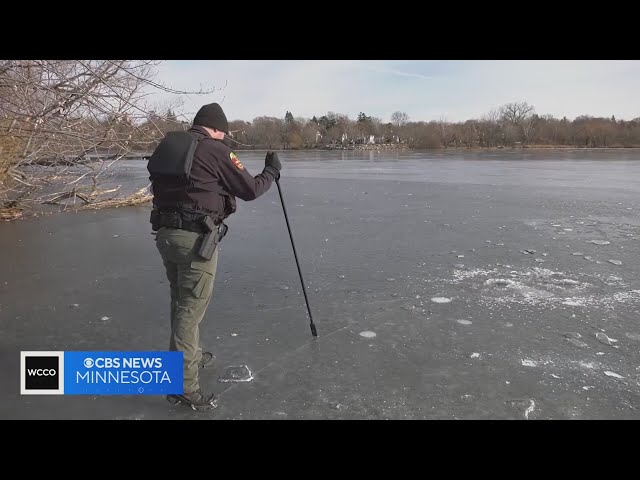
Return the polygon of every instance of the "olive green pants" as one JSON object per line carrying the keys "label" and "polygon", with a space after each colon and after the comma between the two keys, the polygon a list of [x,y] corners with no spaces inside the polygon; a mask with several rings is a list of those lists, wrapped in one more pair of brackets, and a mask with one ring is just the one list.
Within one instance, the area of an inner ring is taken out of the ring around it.
{"label": "olive green pants", "polygon": [[174,351],[182,351],[184,358],[184,393],[192,393],[199,389],[198,364],[202,357],[199,335],[199,326],[211,301],[217,264],[219,246],[215,251],[211,259],[207,261],[198,256],[197,251],[203,235],[197,233],[179,229],[159,228],[156,237],[156,245],[162,258],[170,285],[171,301],[171,332],[169,350]]}

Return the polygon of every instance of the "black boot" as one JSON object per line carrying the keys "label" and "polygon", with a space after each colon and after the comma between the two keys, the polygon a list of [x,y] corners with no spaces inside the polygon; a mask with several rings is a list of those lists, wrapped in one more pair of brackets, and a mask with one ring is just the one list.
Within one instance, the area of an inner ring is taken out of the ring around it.
{"label": "black boot", "polygon": [[214,394],[203,394],[200,389],[193,393],[178,395],[168,395],[167,399],[172,405],[181,404],[189,406],[194,410],[205,410],[212,409],[217,407],[217,400]]}

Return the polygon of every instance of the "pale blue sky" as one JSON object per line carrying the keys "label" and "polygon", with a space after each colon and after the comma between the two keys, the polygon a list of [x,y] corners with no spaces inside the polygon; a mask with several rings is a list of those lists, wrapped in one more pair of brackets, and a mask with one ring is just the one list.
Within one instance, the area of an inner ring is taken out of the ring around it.
{"label": "pale blue sky", "polygon": [[[225,88],[211,95],[183,97],[183,111],[190,121],[202,103],[221,102],[229,120],[249,120],[262,115],[283,117],[288,109],[296,117],[322,116],[329,111],[348,115],[354,120],[360,111],[388,122],[393,111],[406,112],[412,121],[446,120],[456,122],[479,117],[505,103],[525,101],[534,106],[537,113],[572,119],[580,115],[604,116],[627,120],[640,117],[640,60],[472,60],[468,61],[428,60],[410,61],[402,60],[172,60],[161,64],[156,80],[176,89]],[[165,102],[167,97],[155,96],[154,101]]]}

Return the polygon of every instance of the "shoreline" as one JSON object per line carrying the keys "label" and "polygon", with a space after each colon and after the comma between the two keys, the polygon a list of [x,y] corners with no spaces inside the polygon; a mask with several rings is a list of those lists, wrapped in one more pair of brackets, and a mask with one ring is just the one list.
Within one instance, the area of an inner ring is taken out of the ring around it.
{"label": "shoreline", "polygon": [[[412,147],[404,145],[392,144],[394,145],[332,145],[310,148],[302,148],[274,149],[277,151],[333,151],[337,150],[352,151],[432,151],[436,152],[449,151],[492,151],[537,150],[571,150],[590,151],[613,150],[636,150],[640,149],[640,145],[627,147],[623,146],[591,147],[567,146],[541,145],[513,146],[483,147],[440,147],[436,148],[416,147]],[[266,151],[270,149],[266,148],[237,148],[236,151]]]}
{"label": "shoreline", "polygon": [[[590,147],[559,145],[527,145],[484,147],[479,146],[467,147],[461,146],[428,148],[430,147],[414,147],[403,144],[382,144],[350,145],[335,144],[312,147],[294,148],[271,148],[264,146],[247,148],[242,146],[227,145],[233,150],[239,152],[266,151],[340,151],[431,151],[435,152],[492,151],[537,150],[569,150],[592,151],[619,150],[639,150],[640,146],[620,146]],[[123,160],[148,160],[153,151],[131,151],[125,154],[102,153],[87,156],[94,161],[106,161],[118,159]],[[65,165],[64,162],[58,163],[43,161],[37,164],[43,166],[58,166]]]}

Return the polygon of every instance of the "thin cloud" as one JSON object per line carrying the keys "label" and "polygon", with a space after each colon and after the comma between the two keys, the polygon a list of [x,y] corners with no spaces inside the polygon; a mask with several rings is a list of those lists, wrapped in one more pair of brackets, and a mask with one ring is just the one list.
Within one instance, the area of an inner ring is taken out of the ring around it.
{"label": "thin cloud", "polygon": [[202,84],[226,88],[208,96],[191,96],[184,98],[183,110],[192,114],[203,104],[215,101],[222,102],[230,118],[250,121],[261,115],[283,117],[288,110],[298,117],[319,116],[331,111],[355,118],[360,111],[388,122],[393,111],[404,111],[415,121],[432,121],[443,117],[456,122],[480,117],[503,104],[515,101],[526,101],[534,106],[537,113],[572,118],[581,115],[603,116],[629,120],[640,116],[640,97],[635,93],[640,82],[640,61],[562,61],[558,60],[474,61],[322,60],[170,61],[161,67],[158,78],[174,88],[197,89]]}

